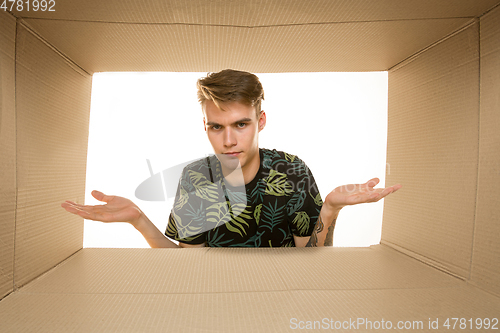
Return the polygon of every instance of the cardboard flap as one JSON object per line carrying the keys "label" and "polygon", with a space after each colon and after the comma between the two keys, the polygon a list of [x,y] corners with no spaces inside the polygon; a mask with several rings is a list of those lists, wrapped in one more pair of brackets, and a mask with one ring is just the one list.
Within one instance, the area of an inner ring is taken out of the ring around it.
{"label": "cardboard flap", "polygon": [[238,249],[84,249],[61,265],[0,302],[0,325],[7,331],[35,330],[42,332],[92,331],[149,332],[181,331],[198,332],[287,332],[306,327],[334,330],[347,321],[347,331],[368,331],[373,330],[384,321],[386,325],[421,325],[413,327],[426,331],[436,319],[440,328],[431,331],[448,331],[444,325],[446,318],[496,318],[500,309],[500,299],[395,251],[381,246],[369,248],[291,248],[269,249],[252,248]]}

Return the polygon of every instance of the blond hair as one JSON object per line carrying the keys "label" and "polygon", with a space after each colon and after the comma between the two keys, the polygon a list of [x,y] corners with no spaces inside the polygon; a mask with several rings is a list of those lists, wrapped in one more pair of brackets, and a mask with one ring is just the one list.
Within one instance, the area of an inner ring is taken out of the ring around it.
{"label": "blond hair", "polygon": [[206,77],[202,78],[197,81],[198,94],[198,99],[202,106],[208,100],[213,101],[216,106],[222,110],[221,104],[229,102],[238,102],[250,106],[254,106],[258,117],[261,111],[261,103],[264,98],[264,92],[261,84],[257,76],[251,73],[229,69],[226,69],[216,73],[209,73]]}

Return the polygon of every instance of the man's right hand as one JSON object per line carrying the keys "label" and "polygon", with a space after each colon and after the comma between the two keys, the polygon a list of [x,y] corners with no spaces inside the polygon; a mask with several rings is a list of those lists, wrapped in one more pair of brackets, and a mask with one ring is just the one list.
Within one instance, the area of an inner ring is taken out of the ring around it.
{"label": "man's right hand", "polygon": [[103,205],[82,205],[71,201],[67,201],[61,204],[64,209],[69,212],[87,219],[104,222],[128,222],[135,226],[143,213],[131,200],[118,196],[108,196],[101,192],[93,190],[91,194],[95,198],[100,201],[107,203]]}

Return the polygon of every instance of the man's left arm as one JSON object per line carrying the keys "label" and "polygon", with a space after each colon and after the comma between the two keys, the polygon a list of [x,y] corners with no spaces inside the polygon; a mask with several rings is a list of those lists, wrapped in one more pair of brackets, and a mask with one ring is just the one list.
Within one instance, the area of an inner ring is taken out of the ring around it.
{"label": "man's left arm", "polygon": [[399,184],[384,188],[374,188],[379,182],[379,178],[374,178],[363,184],[351,184],[338,187],[328,194],[324,202],[314,229],[310,237],[299,237],[294,235],[294,239],[296,247],[308,247],[333,246],[333,233],[338,215],[341,209],[348,205],[353,205],[363,203],[376,202],[390,194],[398,190],[403,186]]}

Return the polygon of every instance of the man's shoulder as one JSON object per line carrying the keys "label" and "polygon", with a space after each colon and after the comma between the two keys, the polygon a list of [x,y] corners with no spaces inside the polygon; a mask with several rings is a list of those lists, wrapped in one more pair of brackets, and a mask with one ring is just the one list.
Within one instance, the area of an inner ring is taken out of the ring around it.
{"label": "man's shoulder", "polygon": [[272,149],[261,148],[263,157],[263,163],[264,167],[269,168],[273,168],[277,166],[284,167],[290,167],[296,165],[305,165],[304,161],[300,159],[297,155],[278,150]]}
{"label": "man's shoulder", "polygon": [[189,163],[185,165],[185,169],[195,169],[206,166],[207,164],[207,157],[202,157],[204,158],[198,158],[200,159],[190,161]]}
{"label": "man's shoulder", "polygon": [[214,168],[218,161],[215,155],[211,154],[204,157],[200,158],[199,159],[190,161],[184,165],[184,171],[186,171],[190,170],[195,171],[202,172],[209,169],[210,168]]}
{"label": "man's shoulder", "polygon": [[217,159],[214,155],[208,155],[208,156],[191,161],[185,164],[182,170],[181,175],[181,181],[187,182],[191,182],[193,181],[198,182],[208,180],[213,181],[214,176],[220,169]]}

